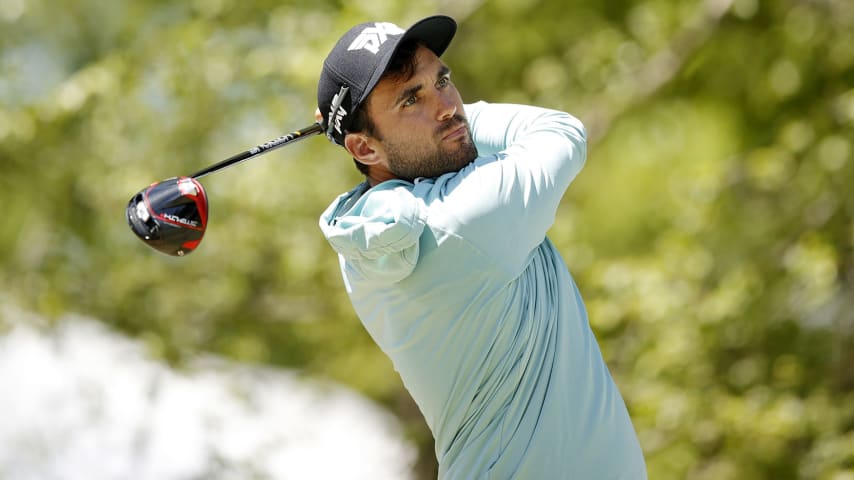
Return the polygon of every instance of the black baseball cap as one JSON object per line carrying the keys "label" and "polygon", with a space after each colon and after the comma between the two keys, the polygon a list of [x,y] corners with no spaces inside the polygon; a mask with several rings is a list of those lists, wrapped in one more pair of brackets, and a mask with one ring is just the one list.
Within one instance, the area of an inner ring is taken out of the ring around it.
{"label": "black baseball cap", "polygon": [[329,139],[335,143],[343,146],[345,135],[352,121],[352,112],[362,104],[379,81],[401,43],[411,39],[419,41],[439,56],[447,49],[457,29],[457,23],[450,17],[440,15],[424,18],[405,30],[392,23],[384,22],[369,22],[354,26],[342,36],[325,59],[318,85],[318,106],[323,118],[323,126]]}

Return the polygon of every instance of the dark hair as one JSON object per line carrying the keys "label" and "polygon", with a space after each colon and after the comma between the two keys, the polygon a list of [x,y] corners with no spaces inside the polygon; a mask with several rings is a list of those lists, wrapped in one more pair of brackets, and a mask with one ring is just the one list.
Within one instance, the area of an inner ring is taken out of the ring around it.
{"label": "dark hair", "polygon": [[[415,40],[407,40],[400,44],[381,79],[381,81],[386,79],[401,80],[405,81],[410,79],[415,74],[416,66],[416,53],[419,47],[422,43]],[[370,100],[370,94],[365,100],[353,113],[353,118],[347,133],[354,132],[363,132],[373,136],[375,133],[375,126],[369,115],[367,106]],[[354,159],[355,167],[363,174],[368,175],[368,166]]]}

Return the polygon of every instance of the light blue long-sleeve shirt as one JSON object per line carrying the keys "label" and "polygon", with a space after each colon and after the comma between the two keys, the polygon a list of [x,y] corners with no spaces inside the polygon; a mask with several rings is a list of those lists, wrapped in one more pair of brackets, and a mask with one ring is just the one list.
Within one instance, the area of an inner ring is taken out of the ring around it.
{"label": "light blue long-sleeve shirt", "polygon": [[329,242],[338,253],[345,285],[358,316],[379,347],[389,356],[433,432],[441,479],[641,479],[646,478],[644,459],[623,400],[603,360],[589,323],[580,293],[559,253],[546,237],[564,192],[586,162],[586,139],[583,125],[571,115],[539,107],[479,103],[465,106],[480,157],[460,171],[414,182],[391,180],[369,189],[365,183],[337,198],[321,216],[320,225]]}

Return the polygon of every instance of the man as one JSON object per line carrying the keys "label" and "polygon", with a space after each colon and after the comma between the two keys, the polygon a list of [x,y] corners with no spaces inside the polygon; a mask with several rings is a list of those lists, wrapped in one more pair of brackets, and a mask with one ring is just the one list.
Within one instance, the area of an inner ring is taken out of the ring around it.
{"label": "man", "polygon": [[583,124],[568,114],[534,107],[477,103],[465,106],[441,57],[456,31],[456,23],[446,16],[424,18],[405,31],[390,23],[366,23],[352,28],[339,40],[325,61],[318,86],[319,113],[329,139],[346,149],[367,181],[337,198],[321,216],[320,227],[339,256],[345,286],[356,312],[374,340],[390,358],[434,434],[440,479],[541,479],[646,479],[644,460],[626,408],[599,351],[578,290],[558,252],[545,235],[552,224],[563,193],[585,162],[586,144]]}

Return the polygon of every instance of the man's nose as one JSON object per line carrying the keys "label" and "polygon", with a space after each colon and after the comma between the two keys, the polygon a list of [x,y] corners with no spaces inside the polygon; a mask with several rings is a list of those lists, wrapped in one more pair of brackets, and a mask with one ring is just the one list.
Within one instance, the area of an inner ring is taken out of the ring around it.
{"label": "man's nose", "polygon": [[457,109],[456,104],[450,95],[440,92],[438,96],[439,98],[439,112],[438,119],[441,121],[445,121],[453,118],[456,113]]}

